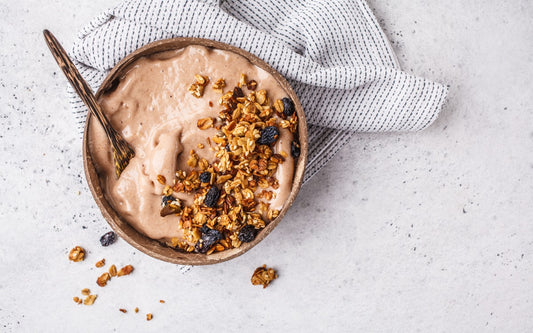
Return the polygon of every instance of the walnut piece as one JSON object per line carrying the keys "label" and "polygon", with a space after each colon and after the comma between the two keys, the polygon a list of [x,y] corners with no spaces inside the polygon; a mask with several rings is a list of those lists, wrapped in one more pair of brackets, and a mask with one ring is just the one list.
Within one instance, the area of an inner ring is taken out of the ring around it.
{"label": "walnut piece", "polygon": [[153,315],[151,313],[147,313],[149,314],[146,314],[146,320],[149,321],[153,318]]}
{"label": "walnut piece", "polygon": [[82,247],[78,246],[76,246],[70,251],[69,256],[69,260],[76,262],[84,261],[85,251]]}
{"label": "walnut piece", "polygon": [[85,288],[81,290],[81,294],[85,296],[91,295],[90,294],[90,290],[89,288]]}

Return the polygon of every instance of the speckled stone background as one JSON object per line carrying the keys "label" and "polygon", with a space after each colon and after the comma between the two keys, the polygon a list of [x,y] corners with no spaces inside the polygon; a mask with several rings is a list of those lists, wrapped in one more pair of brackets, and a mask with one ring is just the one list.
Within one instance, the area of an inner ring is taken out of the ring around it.
{"label": "speckled stone background", "polygon": [[[69,48],[78,29],[117,0],[0,1],[0,6],[0,263],[0,331],[49,332],[84,331],[232,331],[299,332],[410,331],[531,332],[533,328],[533,5],[532,1],[475,1],[370,0],[406,71],[450,84],[449,100],[437,122],[422,133],[358,135],[303,190],[288,216],[267,239],[247,254],[230,262],[180,273],[177,266],[161,262],[136,251],[122,240],[106,249],[99,246],[98,237],[108,229],[86,187],[81,160],[81,144],[65,95],[66,82],[47,50],[40,31],[48,27]],[[135,268],[133,275],[112,281],[103,289],[94,284],[100,271],[93,264],[101,258],[118,265],[131,263]],[[248,283],[253,269],[264,263],[276,267],[281,277],[265,290]],[[78,306],[71,299],[87,286],[99,295],[93,306]],[[67,261],[68,250],[78,244],[88,249],[87,260],[80,264]],[[149,311],[155,316],[149,323],[144,318]]]}

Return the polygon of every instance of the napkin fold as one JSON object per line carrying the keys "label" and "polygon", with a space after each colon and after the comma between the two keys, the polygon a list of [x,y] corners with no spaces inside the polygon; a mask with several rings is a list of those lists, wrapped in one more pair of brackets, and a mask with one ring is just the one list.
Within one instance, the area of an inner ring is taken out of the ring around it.
{"label": "napkin fold", "polygon": [[[258,1],[232,0],[129,0],[103,13],[82,30],[71,52],[74,62],[95,92],[110,69],[126,55],[144,45],[157,40],[175,37],[197,37],[215,40],[242,48],[261,58],[286,77],[299,97],[305,111],[309,128],[309,158],[304,181],[308,180],[326,164],[356,132],[416,131],[426,128],[436,119],[447,95],[447,86],[402,72],[390,44],[368,6],[364,0],[264,0]],[[88,110],[71,89],[70,100],[81,133]]]}

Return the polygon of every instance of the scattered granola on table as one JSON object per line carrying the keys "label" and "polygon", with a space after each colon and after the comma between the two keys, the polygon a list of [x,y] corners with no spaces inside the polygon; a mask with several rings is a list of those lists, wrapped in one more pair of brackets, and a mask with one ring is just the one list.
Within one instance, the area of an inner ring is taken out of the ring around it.
{"label": "scattered granola on table", "polygon": [[271,282],[272,281],[278,277],[278,276],[275,270],[271,268],[267,268],[265,264],[262,266],[257,268],[254,272],[251,279],[251,283],[254,285],[263,285],[263,288],[266,288]]}

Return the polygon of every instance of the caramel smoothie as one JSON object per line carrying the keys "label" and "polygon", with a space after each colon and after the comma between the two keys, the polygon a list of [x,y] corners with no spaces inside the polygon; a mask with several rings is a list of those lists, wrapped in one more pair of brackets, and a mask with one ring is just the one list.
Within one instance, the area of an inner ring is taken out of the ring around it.
{"label": "caramel smoothie", "polygon": [[[210,163],[218,162],[217,150],[208,139],[220,133],[215,127],[220,123],[219,114],[222,107],[218,104],[222,95],[237,86],[242,74],[256,81],[258,89],[265,90],[270,100],[277,101],[288,95],[270,74],[252,64],[246,59],[234,53],[200,46],[190,46],[179,50],[163,52],[149,57],[144,57],[133,63],[114,90],[102,96],[99,102],[113,127],[121,133],[134,149],[136,154],[118,179],[115,174],[111,149],[103,130],[97,122],[93,121],[89,129],[89,141],[90,151],[106,198],[118,213],[137,230],[150,238],[166,242],[185,239],[184,232],[179,222],[181,218],[175,214],[161,217],[162,196],[166,183],[171,185],[177,170],[192,170],[188,164],[191,150]],[[278,165],[274,175],[280,185],[269,189],[273,193],[269,208],[281,210],[291,190],[294,170],[294,159],[291,155],[292,132],[280,126],[278,139],[271,146],[272,150],[283,155],[284,161]],[[189,89],[197,74],[209,79],[201,98],[193,95]],[[193,204],[195,194],[173,191],[172,196],[179,199],[184,206]],[[214,126],[207,129],[199,129],[198,119],[213,118]],[[219,78],[224,78],[226,87],[221,90],[213,89],[212,84]],[[268,222],[265,212],[262,217]],[[244,85],[242,91],[249,92]],[[223,183],[218,187],[223,190]],[[256,194],[263,190],[258,188]]]}

